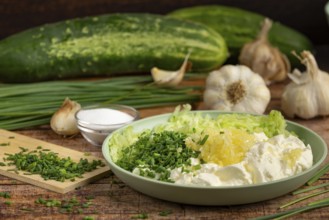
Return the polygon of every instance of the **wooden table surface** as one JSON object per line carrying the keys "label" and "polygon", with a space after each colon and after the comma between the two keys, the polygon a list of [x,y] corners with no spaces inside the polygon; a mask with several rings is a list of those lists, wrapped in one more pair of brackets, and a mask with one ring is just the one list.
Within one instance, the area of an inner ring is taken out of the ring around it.
{"label": "wooden table surface", "polygon": [[[88,219],[85,217],[93,217],[93,219],[132,219],[142,217],[138,214],[146,213],[149,219],[248,219],[277,212],[279,206],[297,197],[289,194],[281,197],[266,201],[252,204],[233,206],[197,206],[180,204],[164,201],[144,195],[130,188],[120,181],[116,176],[111,173],[106,177],[88,185],[66,194],[59,194],[0,175],[0,192],[10,192],[11,198],[0,198],[0,219],[84,219]],[[72,138],[64,138],[53,133],[46,125],[40,128],[25,130],[20,130],[15,132],[80,151],[87,152],[97,156],[102,157],[101,148],[93,146],[84,140],[81,135],[76,136]],[[74,207],[72,211],[64,214],[62,210],[56,207],[47,207],[34,203],[39,198],[47,199],[68,200],[74,198],[81,204],[88,204],[83,207],[79,206]],[[329,146],[329,118],[319,118],[311,120],[294,120],[317,132],[326,142]],[[293,219],[329,219],[329,207],[328,207],[304,213],[291,218]],[[272,100],[268,108],[267,112],[272,109],[280,109],[280,97],[282,92],[283,84],[270,85]],[[173,110],[173,106],[150,109],[141,109],[141,117],[144,118],[153,115],[170,112]],[[318,183],[328,182],[329,175],[325,175]],[[307,202],[312,201],[312,199],[293,206],[298,207]],[[166,216],[161,216],[160,213],[166,211],[170,213]],[[326,198],[329,195],[322,195],[314,199]],[[202,103],[196,108],[202,109]],[[88,196],[94,197],[88,201]]]}

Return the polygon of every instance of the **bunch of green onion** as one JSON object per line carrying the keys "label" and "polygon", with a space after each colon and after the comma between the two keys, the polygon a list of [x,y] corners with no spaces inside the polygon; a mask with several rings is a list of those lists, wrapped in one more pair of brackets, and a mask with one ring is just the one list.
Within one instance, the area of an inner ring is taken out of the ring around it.
{"label": "bunch of green onion", "polygon": [[122,76],[109,79],[101,79],[90,81],[56,81],[22,84],[0,84],[0,128],[10,130],[19,129],[48,124],[53,113],[59,108],[66,97],[79,103],[83,106],[98,104],[111,103],[128,105],[138,109],[182,104],[183,103],[194,103],[201,100],[200,92],[202,88],[199,86],[180,86],[176,88],[172,88],[160,87],[153,84],[151,76]]}

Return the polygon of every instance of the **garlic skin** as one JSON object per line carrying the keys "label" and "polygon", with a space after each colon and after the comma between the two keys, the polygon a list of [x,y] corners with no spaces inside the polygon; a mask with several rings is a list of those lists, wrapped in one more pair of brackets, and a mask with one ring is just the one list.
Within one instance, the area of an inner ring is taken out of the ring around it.
{"label": "garlic skin", "polygon": [[306,71],[303,73],[296,69],[290,74],[289,72],[288,77],[292,80],[285,88],[282,96],[281,103],[281,107],[286,116],[292,118],[296,116],[305,119],[309,119],[313,118],[317,116],[324,116],[329,115],[329,74],[319,69],[316,61],[313,55],[308,51],[302,51],[300,60],[306,67]]}
{"label": "garlic skin", "polygon": [[243,65],[224,65],[218,70],[212,71],[208,76],[206,80],[206,84],[203,98],[206,108],[215,110],[230,111],[242,112],[258,114],[263,114],[265,111],[267,106],[270,101],[271,95],[269,90],[265,82],[261,76],[255,73],[249,68]]}
{"label": "garlic skin", "polygon": [[54,132],[60,135],[69,136],[74,135],[79,133],[79,130],[76,123],[75,114],[77,111],[81,109],[81,105],[78,103],[74,101],[72,101],[68,98],[66,98],[63,103],[61,107],[54,113],[51,119],[50,124],[51,127]]}
{"label": "garlic skin", "polygon": [[159,85],[167,86],[171,87],[176,86],[182,81],[186,71],[190,68],[190,66],[188,62],[188,59],[190,55],[190,53],[188,53],[185,58],[184,61],[179,70],[175,71],[170,71],[158,69],[157,67],[153,67],[151,70],[152,77],[155,83]]}
{"label": "garlic skin", "polygon": [[266,18],[263,23],[262,28],[257,38],[253,41],[245,44],[242,48],[239,56],[239,60],[240,64],[245,65],[252,69],[255,72],[261,75],[264,79],[267,84],[274,82],[279,82],[285,80],[287,77],[288,72],[290,72],[291,67],[290,63],[288,59],[284,54],[280,52],[278,48],[273,47],[268,40],[268,33],[272,25],[272,21],[270,19]]}

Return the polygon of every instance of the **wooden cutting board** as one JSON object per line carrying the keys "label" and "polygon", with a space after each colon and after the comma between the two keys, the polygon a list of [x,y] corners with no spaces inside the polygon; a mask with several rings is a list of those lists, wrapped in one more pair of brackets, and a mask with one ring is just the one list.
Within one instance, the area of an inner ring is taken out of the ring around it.
{"label": "wooden cutting board", "polygon": [[66,193],[77,188],[85,185],[100,178],[105,176],[110,170],[108,166],[100,167],[93,171],[83,174],[83,178],[75,178],[75,181],[67,180],[63,182],[52,180],[44,180],[41,176],[36,174],[32,175],[24,175],[25,171],[7,171],[17,168],[14,166],[8,166],[6,161],[5,163],[4,158],[8,156],[6,154],[14,154],[22,151],[20,147],[28,149],[29,151],[36,150],[39,145],[44,149],[48,149],[55,153],[58,153],[59,157],[67,158],[69,156],[73,161],[78,162],[82,158],[86,158],[90,161],[95,160],[102,160],[106,164],[105,160],[97,157],[91,156],[87,156],[82,152],[77,151],[50,143],[36,139],[12,132],[0,129],[0,162],[4,162],[7,166],[0,166],[0,175],[2,175],[22,181],[31,184],[53,191],[60,193]]}

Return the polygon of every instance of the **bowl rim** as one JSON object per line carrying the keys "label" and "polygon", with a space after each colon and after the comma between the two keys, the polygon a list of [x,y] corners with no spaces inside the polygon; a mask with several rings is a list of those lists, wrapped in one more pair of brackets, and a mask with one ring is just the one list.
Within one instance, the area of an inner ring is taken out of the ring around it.
{"label": "bowl rim", "polygon": [[[138,119],[140,115],[138,110],[132,107],[127,105],[115,104],[95,104],[93,105],[89,105],[85,107],[83,107],[75,113],[74,117],[75,117],[78,126],[89,129],[94,130],[111,129],[113,128],[108,128],[108,126],[118,127],[119,126],[123,126],[129,124],[134,121]],[[132,114],[126,113],[133,117],[132,119],[122,123],[121,123],[101,124],[89,122],[79,118],[78,114],[83,111],[86,110],[99,109],[103,109],[103,108],[115,110],[117,110],[121,112],[125,112],[121,110],[122,109],[128,110],[132,112]],[[96,126],[100,128],[91,128],[87,126]]]}
{"label": "bowl rim", "polygon": [[[312,130],[298,123],[285,119],[287,123],[301,128],[306,130],[318,138],[324,147],[323,150],[324,152],[320,159],[315,163],[314,162],[310,168],[292,176],[286,177],[280,179],[262,183],[251,184],[232,186],[202,186],[173,183],[166,182],[138,175],[124,169],[117,165],[111,158],[108,143],[110,139],[115,132],[119,132],[129,126],[133,126],[131,124],[124,126],[108,135],[104,141],[102,145],[102,153],[106,161],[110,165],[110,169],[112,165],[116,170],[118,170],[126,175],[132,176],[140,180],[152,183],[163,185],[170,187],[184,188],[199,189],[207,190],[234,189],[248,189],[269,186],[280,182],[284,182],[288,181],[292,179],[296,179],[316,169],[319,169],[321,165],[325,160],[328,154],[328,147],[326,143],[322,137]],[[251,113],[232,112],[228,112],[213,110],[196,110],[190,112],[200,112],[204,114],[214,112],[220,114],[234,113],[243,114],[249,114]],[[144,120],[152,120],[155,118],[172,116],[172,112],[163,114],[152,116],[142,119]],[[310,144],[310,145],[312,149],[312,145]],[[141,122],[142,120],[138,121]]]}

